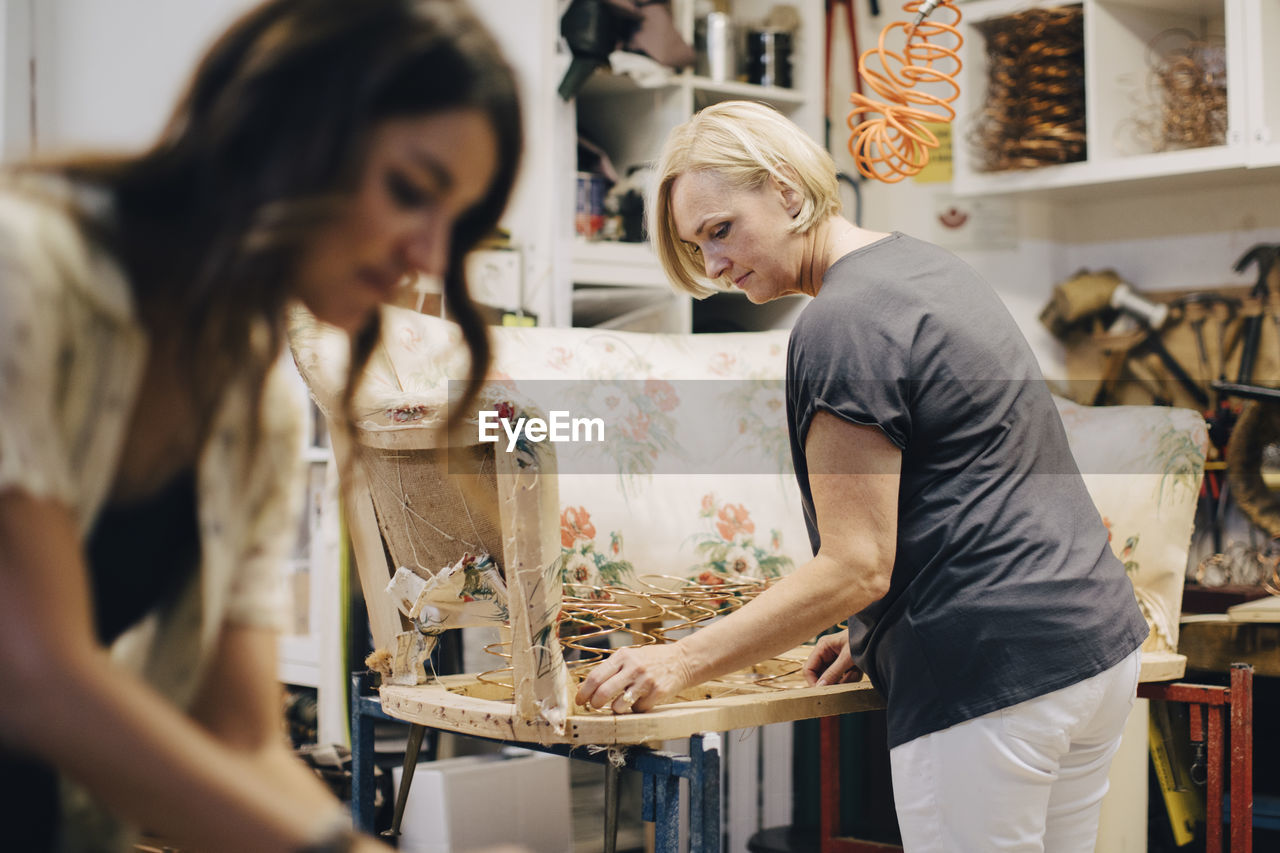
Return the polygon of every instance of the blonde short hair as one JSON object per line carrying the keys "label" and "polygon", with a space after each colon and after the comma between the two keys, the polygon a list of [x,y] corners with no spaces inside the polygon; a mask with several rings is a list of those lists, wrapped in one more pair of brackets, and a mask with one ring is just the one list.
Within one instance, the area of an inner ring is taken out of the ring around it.
{"label": "blonde short hair", "polygon": [[663,270],[676,287],[702,299],[718,290],[709,285],[701,258],[677,236],[671,209],[671,190],[676,179],[685,173],[710,172],[739,190],[758,190],[771,178],[799,193],[802,202],[790,230],[801,234],[841,210],[835,164],[830,155],[794,123],[766,105],[743,101],[726,101],[705,108],[671,131],[659,158],[650,213],[649,232]]}

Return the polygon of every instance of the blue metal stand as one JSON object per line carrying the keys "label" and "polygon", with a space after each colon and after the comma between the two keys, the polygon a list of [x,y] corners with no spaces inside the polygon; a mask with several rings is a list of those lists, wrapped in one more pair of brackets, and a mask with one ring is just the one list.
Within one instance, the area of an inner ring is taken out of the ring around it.
{"label": "blue metal stand", "polygon": [[354,825],[357,830],[368,833],[375,832],[375,792],[374,766],[375,758],[374,729],[376,719],[391,720],[383,711],[377,697],[363,694],[367,677],[366,673],[354,673],[351,678],[351,714],[352,766],[351,807]]}
{"label": "blue metal stand", "polygon": [[[655,853],[679,853],[679,781],[687,779],[689,794],[689,853],[718,853],[722,845],[720,790],[720,736],[716,732],[690,736],[688,754],[680,754],[634,746],[611,748],[589,752],[588,748],[479,739],[601,764],[621,762],[621,766],[643,774],[642,819],[655,823]],[[395,719],[384,712],[377,697],[363,694],[365,674],[357,673],[352,675],[352,811],[355,828],[363,832],[374,833],[374,721]]]}

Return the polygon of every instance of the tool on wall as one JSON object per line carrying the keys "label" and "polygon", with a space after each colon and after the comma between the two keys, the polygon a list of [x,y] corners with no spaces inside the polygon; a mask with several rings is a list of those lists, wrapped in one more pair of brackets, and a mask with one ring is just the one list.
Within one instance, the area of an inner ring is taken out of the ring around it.
{"label": "tool on wall", "polygon": [[[1264,325],[1264,314],[1269,312],[1278,332],[1280,325],[1275,297],[1280,289],[1280,280],[1274,280],[1280,272],[1280,244],[1257,244],[1245,252],[1235,264],[1235,272],[1243,272],[1253,266],[1257,269],[1256,282],[1244,304],[1240,335],[1241,353],[1236,381],[1232,383],[1220,379],[1211,384],[1220,394],[1249,400],[1231,424],[1226,447],[1227,477],[1237,503],[1247,517],[1274,538],[1280,538],[1280,501],[1272,493],[1263,472],[1269,461],[1268,449],[1280,444],[1280,388],[1258,384],[1254,377]],[[1267,376],[1263,379],[1273,383],[1280,382],[1280,376]],[[1219,411],[1233,416],[1233,411],[1220,405]]]}
{"label": "tool on wall", "polygon": [[[1242,303],[1237,298],[1218,293],[1206,291],[1193,293],[1176,298],[1167,304],[1174,316],[1187,324],[1192,330],[1197,359],[1197,376],[1209,399],[1207,408],[1211,411],[1218,410],[1218,392],[1212,387],[1213,379],[1225,379],[1227,348],[1226,336],[1240,309]],[[1216,349],[1210,350],[1211,338],[1204,329],[1211,318],[1216,328]],[[1221,446],[1226,442],[1224,435],[1221,441],[1214,440],[1216,445]]]}
{"label": "tool on wall", "polygon": [[1269,295],[1268,280],[1273,270],[1280,266],[1280,245],[1270,244],[1259,244],[1250,248],[1234,265],[1235,272],[1243,272],[1251,266],[1256,266],[1258,271],[1256,282],[1245,305],[1245,315],[1242,326],[1243,345],[1237,378],[1237,384],[1246,385],[1251,383],[1262,329],[1263,309]]}
{"label": "tool on wall", "polygon": [[830,150],[831,121],[830,116],[832,61],[832,46],[835,32],[836,7],[844,7],[844,17],[849,35],[851,55],[855,60],[852,71],[852,80],[855,91],[861,94],[862,86],[856,63],[856,59],[859,55],[856,23],[853,7],[854,0],[826,0],[825,56],[824,73],[824,95],[823,106],[826,117],[824,130],[825,136],[825,147]]}
{"label": "tool on wall", "polygon": [[[892,184],[919,173],[928,162],[930,151],[941,144],[927,123],[949,122],[956,116],[952,104],[961,91],[955,78],[962,66],[958,51],[964,41],[958,27],[961,16],[955,0],[907,0],[902,9],[913,20],[892,22],[881,31],[877,46],[858,56],[857,73],[882,101],[866,96],[860,88],[849,96],[853,109],[846,120],[851,132],[848,147],[860,175]],[[900,51],[890,50],[887,42],[900,31],[905,43]],[[944,12],[943,20],[933,19],[934,12]],[[927,89],[941,90],[941,95]]]}
{"label": "tool on wall", "polygon": [[646,55],[656,61],[673,69],[679,69],[692,64],[695,58],[692,47],[683,39],[674,26],[668,0],[572,0],[561,19],[561,33],[572,53],[573,59],[558,89],[560,96],[566,100],[576,97],[590,76],[599,68],[609,66],[612,51],[619,49]]}

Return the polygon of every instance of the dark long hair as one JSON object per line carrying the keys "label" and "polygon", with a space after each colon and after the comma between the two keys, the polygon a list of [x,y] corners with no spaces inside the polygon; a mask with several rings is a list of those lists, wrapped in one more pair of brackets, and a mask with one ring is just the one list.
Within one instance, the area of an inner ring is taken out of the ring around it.
{"label": "dark long hair", "polygon": [[[143,324],[154,334],[177,335],[196,396],[197,411],[206,425],[231,379],[247,372],[255,384],[255,415],[260,414],[261,388],[282,342],[286,307],[308,239],[340,214],[356,189],[373,127],[382,121],[461,108],[479,109],[491,123],[499,147],[496,174],[486,196],[455,223],[444,287],[445,299],[471,354],[471,377],[456,414],[471,404],[490,361],[486,325],[468,296],[462,257],[496,225],[509,197],[522,149],[520,113],[514,77],[495,42],[460,0],[270,0],[234,22],[203,58],[159,139],[148,151],[133,157],[65,160],[55,167],[71,177],[102,185],[114,194],[117,215],[102,239],[116,252],[130,278]],[[376,316],[353,337],[344,409],[350,423],[353,392],[380,334]]]}

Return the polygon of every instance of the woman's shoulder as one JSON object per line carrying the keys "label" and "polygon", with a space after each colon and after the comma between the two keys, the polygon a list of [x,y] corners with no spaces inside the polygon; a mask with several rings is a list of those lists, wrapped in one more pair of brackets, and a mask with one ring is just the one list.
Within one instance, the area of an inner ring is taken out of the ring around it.
{"label": "woman's shoulder", "polygon": [[121,317],[132,317],[132,297],[115,259],[90,232],[89,222],[105,222],[110,214],[110,201],[104,191],[73,181],[57,173],[10,167],[0,172],[0,270],[4,270],[5,285],[52,292],[70,291],[89,299],[100,308]]}

